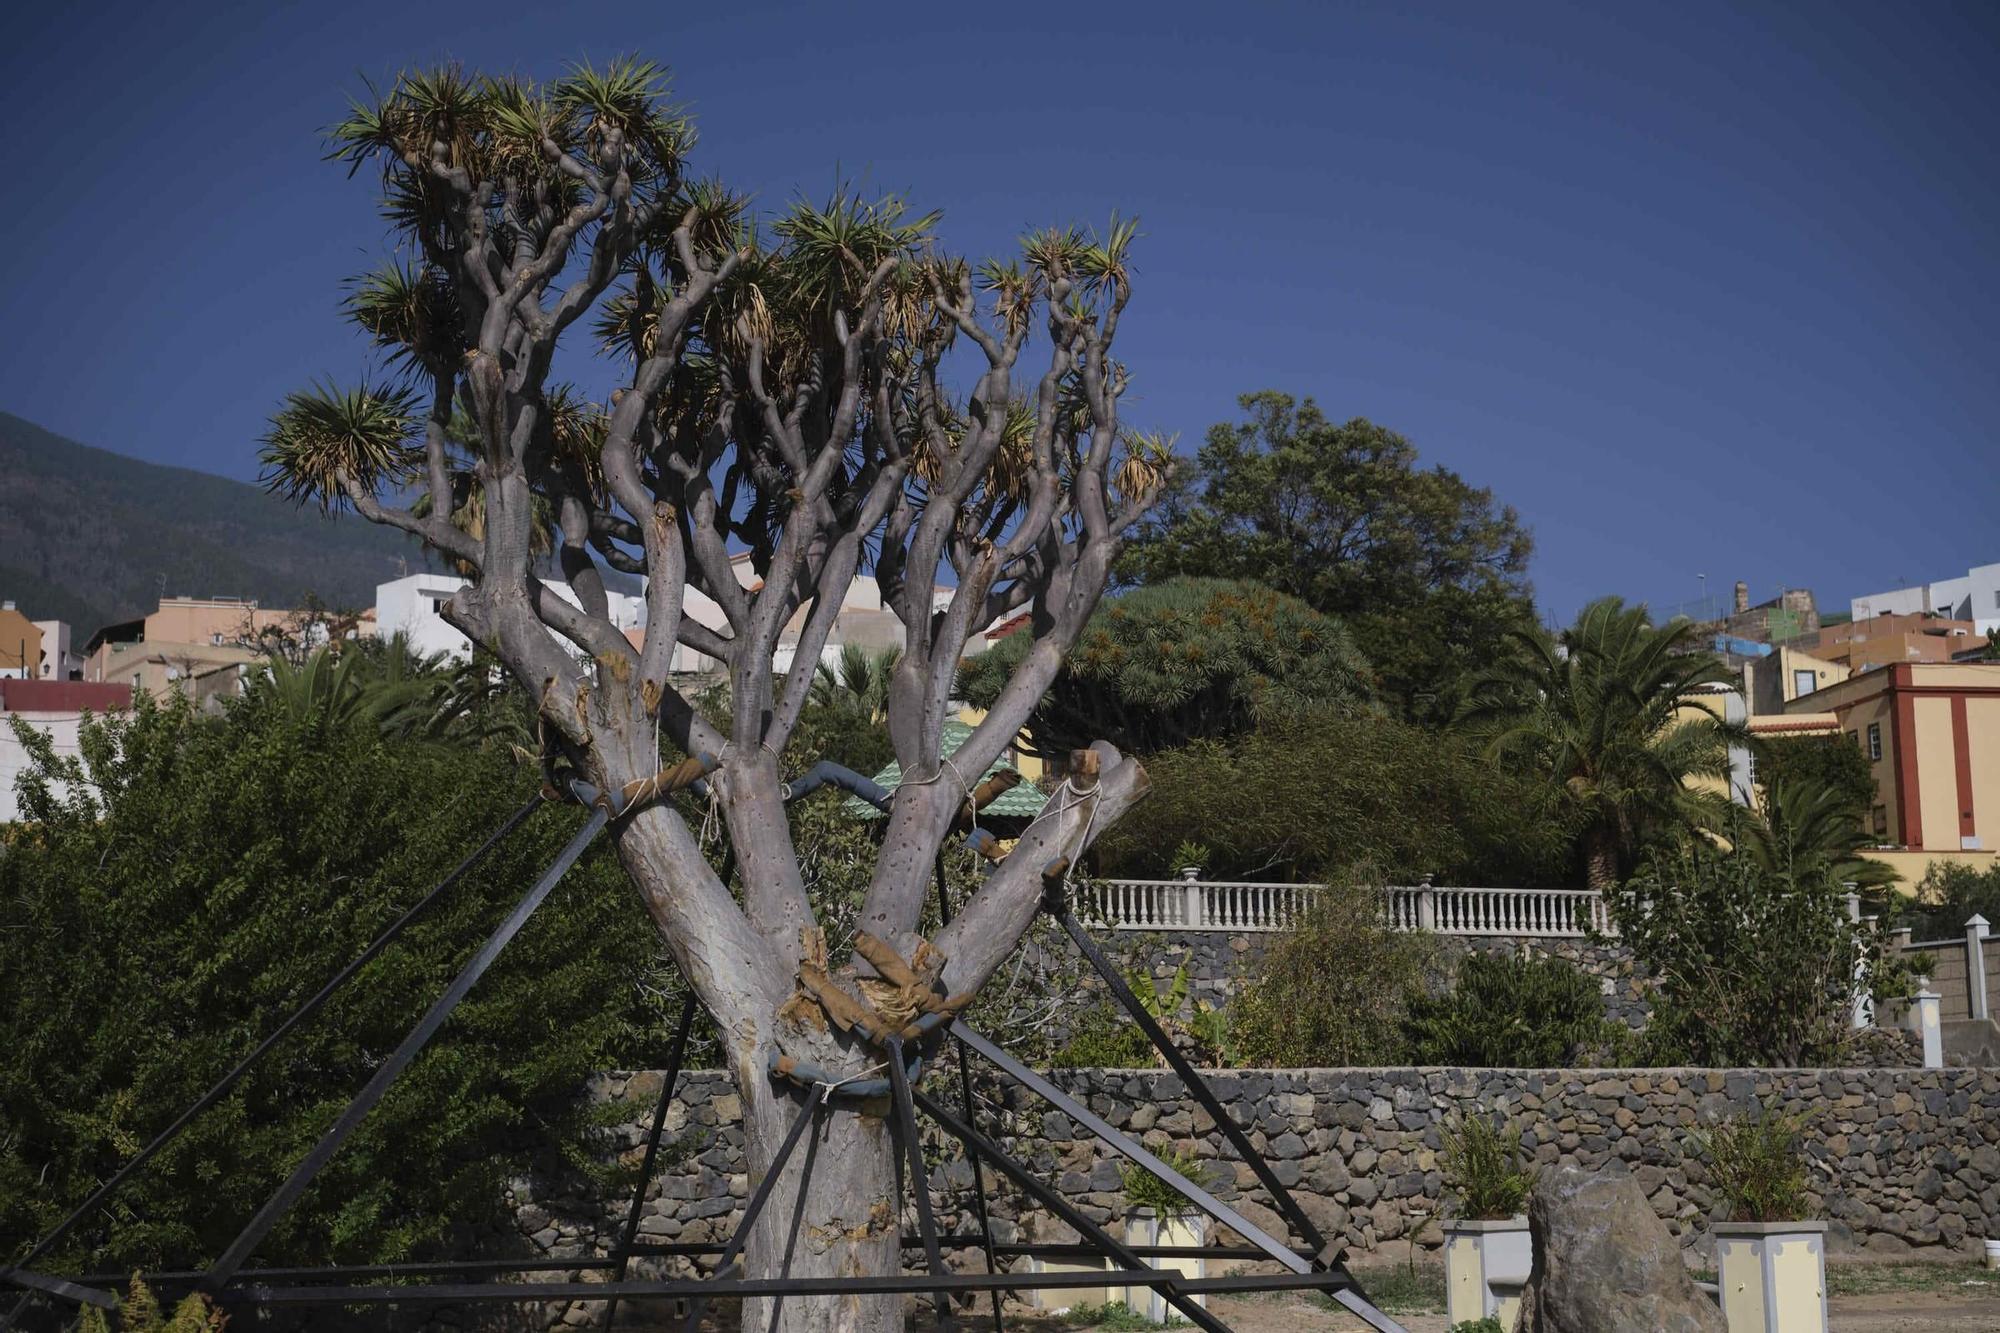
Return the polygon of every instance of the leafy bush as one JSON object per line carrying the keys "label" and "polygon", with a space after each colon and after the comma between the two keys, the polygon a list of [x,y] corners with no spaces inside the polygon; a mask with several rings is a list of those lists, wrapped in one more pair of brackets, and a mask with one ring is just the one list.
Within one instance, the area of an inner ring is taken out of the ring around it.
{"label": "leafy bush", "polygon": [[1477,1320],[1462,1321],[1452,1326],[1448,1333],[1508,1333],[1496,1316],[1486,1316]]}
{"label": "leafy bush", "polygon": [[1384,925],[1378,893],[1345,877],[1316,895],[1314,904],[1293,929],[1278,937],[1265,956],[1258,973],[1239,992],[1230,1009],[1229,1038],[1240,1063],[1270,1066],[1343,1066],[1407,1063],[1406,1017],[1411,1003],[1424,992],[1436,965],[1436,942],[1426,934],[1389,931]]}
{"label": "leafy bush", "polygon": [[1210,853],[1200,861],[1209,878],[1316,879],[1354,863],[1373,865],[1406,884],[1428,871],[1444,882],[1558,886],[1568,884],[1578,823],[1576,815],[1542,783],[1503,770],[1482,757],[1472,741],[1388,719],[1311,712],[1281,719],[1229,740],[1206,740],[1154,755],[1146,761],[1153,792],[1102,838],[1098,851],[1101,873],[1145,877],[1172,876],[1184,862],[1173,848],[1197,838]]}
{"label": "leafy bush", "polygon": [[1566,960],[1472,953],[1461,962],[1454,987],[1442,996],[1422,996],[1411,1004],[1410,1029],[1414,1057],[1417,1063],[1479,1067],[1563,1068],[1576,1066],[1580,1057],[1610,1041],[1598,983]]}
{"label": "leafy bush", "polygon": [[[1194,1206],[1185,1194],[1135,1164],[1127,1163],[1120,1167],[1121,1188],[1128,1202],[1136,1207],[1149,1207],[1163,1215],[1184,1213]],[[1198,1155],[1191,1146],[1185,1149],[1170,1149],[1155,1153],[1161,1162],[1204,1189],[1208,1187],[1209,1162]]]}
{"label": "leafy bush", "polygon": [[1733,1118],[1692,1136],[1698,1150],[1708,1159],[1714,1188],[1727,1208],[1727,1220],[1741,1222],[1772,1222],[1804,1220],[1808,1212],[1806,1163],[1801,1140],[1804,1116],[1780,1113],[1768,1105],[1758,1115]]}
{"label": "leafy bush", "polygon": [[1107,1004],[1101,1002],[1079,1010],[1068,1040],[1053,1053],[1049,1063],[1058,1068],[1101,1068],[1122,1069],[1149,1068],[1158,1063],[1157,1052],[1142,1031]]}
{"label": "leafy bush", "polygon": [[[156,1133],[468,852],[535,788],[537,778],[497,753],[386,739],[371,725],[328,727],[278,708],[245,707],[220,720],[141,702],[129,719],[86,724],[77,760],[41,751],[19,790],[34,831],[0,857],[0,1255],[18,1253]],[[591,1072],[658,1060],[666,1027],[647,986],[657,981],[657,934],[606,843],[584,857],[258,1252],[258,1261],[372,1263],[420,1256],[500,1208],[502,1182],[527,1166],[593,1163],[598,1131],[578,1092]],[[214,1257],[298,1161],[580,823],[581,811],[553,807],[533,817],[123,1188],[117,1207],[94,1219],[47,1262],[51,1269],[180,1267]]]}
{"label": "leafy bush", "polygon": [[1896,924],[1910,926],[1917,938],[1952,938],[1963,934],[1966,921],[1974,914],[1984,915],[1990,923],[2000,924],[2000,862],[1981,870],[1962,864],[1933,862],[1919,883],[1913,900],[1899,900],[1902,909]]}
{"label": "leafy bush", "polygon": [[1658,984],[1648,1038],[1662,1053],[1708,1068],[1753,1065],[1790,1067],[1836,1065],[1852,1036],[1851,1007],[1858,962],[1867,985],[1880,958],[1878,943],[1846,916],[1844,890],[1822,870],[1808,873],[1766,866],[1755,857],[1693,845],[1650,861],[1639,875],[1607,892],[1607,902],[1622,940]]}
{"label": "leafy bush", "polygon": [[1457,1195],[1459,1216],[1472,1220],[1510,1219],[1522,1210],[1534,1180],[1534,1172],[1525,1165],[1521,1148],[1521,1129],[1511,1125],[1504,1133],[1482,1116],[1468,1115],[1444,1126],[1439,1166],[1446,1185]]}

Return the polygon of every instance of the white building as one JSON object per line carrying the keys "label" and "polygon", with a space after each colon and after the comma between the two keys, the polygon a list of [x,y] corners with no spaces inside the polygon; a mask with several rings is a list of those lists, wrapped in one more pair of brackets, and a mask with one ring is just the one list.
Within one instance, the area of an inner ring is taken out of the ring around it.
{"label": "white building", "polygon": [[[385,637],[402,632],[420,655],[443,654],[462,659],[470,654],[469,640],[443,620],[441,609],[467,580],[453,576],[427,573],[410,576],[377,586],[374,632]],[[900,649],[905,637],[903,624],[883,602],[873,576],[858,576],[851,581],[819,660],[828,665],[836,664],[844,647],[854,644],[871,652]],[[637,648],[643,645],[646,627],[644,596],[610,593],[611,620]],[[683,616],[725,637],[730,631],[720,604],[690,585],[684,595]],[[773,659],[776,671],[790,671],[809,611],[802,606],[781,630]],[[692,675],[718,670],[719,662],[683,644],[676,644],[668,667],[671,674]],[[762,586],[747,552],[732,558],[732,567],[739,584],[749,591]],[[931,608],[939,610],[950,604],[953,588],[935,588]],[[975,634],[966,649],[971,654],[989,647],[987,637]],[[574,605],[578,600],[566,584],[547,585]]]}
{"label": "white building", "polygon": [[82,653],[74,649],[71,628],[68,623],[56,619],[32,622],[42,631],[40,678],[56,680],[81,679],[84,658]]}
{"label": "white building", "polygon": [[[375,613],[376,633],[385,638],[401,632],[419,655],[443,654],[460,660],[470,656],[471,642],[445,620],[440,612],[458,590],[470,582],[457,576],[423,573],[377,585]],[[612,592],[607,595],[614,625],[623,631],[643,630],[645,619],[644,598]],[[545,585],[575,606],[581,603],[567,583],[550,582]]]}
{"label": "white building", "polygon": [[1850,612],[1857,622],[1885,613],[1902,614],[1935,613],[1947,619],[1973,622],[1981,634],[2000,627],[2000,563],[1973,567],[1963,576],[1859,597],[1850,601]]}
{"label": "white building", "polygon": [[29,679],[0,679],[0,824],[20,819],[16,785],[18,777],[28,766],[28,754],[10,724],[17,719],[49,738],[58,757],[78,756],[81,721],[86,711],[98,715],[130,709],[132,689],[124,685]]}

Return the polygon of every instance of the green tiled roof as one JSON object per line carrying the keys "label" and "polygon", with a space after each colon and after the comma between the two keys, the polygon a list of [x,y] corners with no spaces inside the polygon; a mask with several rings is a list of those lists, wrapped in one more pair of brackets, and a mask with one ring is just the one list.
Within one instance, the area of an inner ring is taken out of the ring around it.
{"label": "green tiled roof", "polygon": [[[1047,800],[1046,794],[1024,780],[1004,793],[979,813],[982,818],[1032,818],[1040,813]],[[942,752],[947,757],[953,755],[972,734],[973,727],[956,720],[946,720],[942,730]],[[874,776],[876,783],[893,794],[903,781],[900,765],[893,762]],[[881,813],[859,798],[850,796],[843,802],[846,812],[859,818],[870,819],[882,817]],[[1011,766],[997,759],[981,775],[963,775],[972,787],[976,787],[988,777],[1002,771],[1011,771]],[[950,768],[945,768],[942,781],[955,783],[958,779]]]}

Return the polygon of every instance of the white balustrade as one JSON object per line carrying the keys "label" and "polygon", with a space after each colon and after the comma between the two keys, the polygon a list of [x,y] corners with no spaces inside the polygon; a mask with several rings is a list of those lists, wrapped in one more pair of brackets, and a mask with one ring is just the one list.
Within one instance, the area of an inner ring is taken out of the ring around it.
{"label": "white balustrade", "polygon": [[[1441,934],[1529,937],[1575,937],[1615,933],[1600,893],[1587,890],[1543,890],[1415,885],[1381,889],[1387,925],[1398,931],[1429,929]],[[1322,886],[1317,884],[1182,880],[1100,880],[1092,883],[1098,909],[1113,928],[1133,931],[1200,930],[1263,932],[1286,930],[1306,911]]]}

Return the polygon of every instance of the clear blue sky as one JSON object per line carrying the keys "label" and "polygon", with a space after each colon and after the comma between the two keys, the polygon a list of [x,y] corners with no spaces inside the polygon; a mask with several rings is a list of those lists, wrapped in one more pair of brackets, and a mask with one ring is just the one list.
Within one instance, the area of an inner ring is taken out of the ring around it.
{"label": "clear blue sky", "polygon": [[547,75],[567,60],[636,50],[670,64],[702,127],[697,163],[774,204],[849,177],[945,210],[946,241],[979,254],[1045,222],[1141,216],[1140,284],[1119,345],[1136,373],[1127,418],[1195,441],[1244,391],[1275,386],[1387,424],[1523,511],[1539,542],[1533,573],[1544,607],[1560,617],[1603,591],[1671,604],[1746,578],[1760,599],[1784,583],[1811,585],[1827,601],[2000,558],[2000,317],[2000,5],[1923,3],[1753,8],[1491,5],[1456,7],[1296,5],[439,5],[363,2],[334,4],[23,6],[4,21],[7,212],[0,406],[90,444],[248,479],[263,418],[285,391],[321,374],[352,378],[364,355],[334,314],[338,279],[371,265],[383,242],[367,185],[318,160],[319,135],[362,79],[441,57]]}

